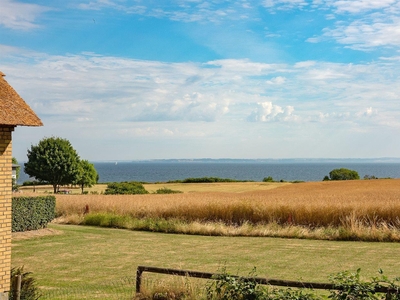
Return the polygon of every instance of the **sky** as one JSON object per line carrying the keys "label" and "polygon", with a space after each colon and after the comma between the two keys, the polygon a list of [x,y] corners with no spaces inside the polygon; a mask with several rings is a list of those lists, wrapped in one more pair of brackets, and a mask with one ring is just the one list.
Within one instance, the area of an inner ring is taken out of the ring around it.
{"label": "sky", "polygon": [[13,134],[13,156],[25,162],[27,150],[44,138],[53,136],[68,139],[82,159],[93,161],[122,160],[220,158],[363,158],[400,157],[400,1],[395,0],[92,0],[0,0],[0,68],[8,82],[31,107],[44,123],[44,127],[17,127]]}

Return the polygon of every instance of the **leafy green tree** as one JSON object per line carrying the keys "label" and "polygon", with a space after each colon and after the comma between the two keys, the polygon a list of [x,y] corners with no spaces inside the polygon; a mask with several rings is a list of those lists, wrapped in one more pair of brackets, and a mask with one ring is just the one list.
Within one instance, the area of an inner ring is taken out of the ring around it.
{"label": "leafy green tree", "polygon": [[[18,181],[20,174],[20,167],[17,167],[16,170],[16,178]],[[12,157],[12,164],[14,164],[18,165],[18,162],[16,158],[14,157]]]}
{"label": "leafy green tree", "polygon": [[[18,188],[17,181],[20,175],[20,167],[17,167],[16,170],[16,178],[12,178],[12,188],[13,192],[14,190],[18,190]],[[14,164],[18,165],[18,162],[16,158],[14,157],[12,157],[12,164]]]}
{"label": "leafy green tree", "polygon": [[[359,175],[357,171],[351,170],[344,168],[339,168],[341,169],[336,169],[332,170],[329,174],[329,180],[356,180],[360,179]],[[327,180],[326,175],[324,179],[325,180]]]}
{"label": "leafy green tree", "polygon": [[79,185],[81,187],[82,193],[83,195],[84,191],[84,187],[91,187],[98,182],[99,177],[97,172],[93,164],[86,160],[81,160],[80,163],[79,168],[79,172],[77,180],[75,183]]}
{"label": "leafy green tree", "polygon": [[27,154],[28,162],[24,164],[25,171],[29,176],[34,177],[41,182],[45,182],[52,185],[55,193],[58,191],[60,185],[64,185],[71,184],[77,181],[77,177],[79,173],[80,159],[77,153],[68,140],[56,137],[42,139],[35,147],[33,144]]}

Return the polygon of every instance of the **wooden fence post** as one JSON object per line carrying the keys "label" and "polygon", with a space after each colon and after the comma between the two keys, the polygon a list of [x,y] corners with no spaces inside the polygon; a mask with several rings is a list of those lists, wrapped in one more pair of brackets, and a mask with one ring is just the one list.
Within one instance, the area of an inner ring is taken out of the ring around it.
{"label": "wooden fence post", "polygon": [[142,267],[139,266],[137,269],[136,276],[136,293],[140,293],[141,288],[142,276],[143,271]]}
{"label": "wooden fence post", "polygon": [[16,300],[20,300],[21,296],[21,289],[22,279],[22,275],[20,274],[15,276],[18,278],[17,279],[16,283],[15,298]]}

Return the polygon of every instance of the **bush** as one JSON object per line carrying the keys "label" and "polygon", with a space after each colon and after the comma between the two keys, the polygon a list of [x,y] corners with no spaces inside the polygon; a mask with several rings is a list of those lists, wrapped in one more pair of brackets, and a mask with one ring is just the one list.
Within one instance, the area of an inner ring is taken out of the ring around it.
{"label": "bush", "polygon": [[277,288],[269,287],[271,286],[266,287],[258,285],[254,279],[255,271],[255,267],[247,278],[229,275],[224,268],[223,273],[214,277],[215,282],[209,282],[206,288],[207,295],[207,299],[212,300],[313,300],[322,299],[322,298],[311,293],[311,290],[305,289]]}
{"label": "bush", "polygon": [[31,186],[42,185],[46,185],[49,183],[36,181],[31,181],[27,180],[29,181],[24,181],[22,185],[23,186]]}
{"label": "bush", "polygon": [[12,232],[18,232],[31,230],[35,230],[47,227],[47,224],[52,221],[55,217],[55,210],[56,198],[53,196],[44,196],[40,197],[12,197]]}
{"label": "bush", "polygon": [[[244,278],[228,274],[224,268],[223,273],[214,277],[214,281],[209,283],[206,288],[207,294],[207,299],[225,300],[242,299],[260,299],[262,291],[256,289],[257,283],[253,280],[248,280]],[[254,275],[254,269],[253,271],[250,275]]]}
{"label": "bush", "polygon": [[[208,300],[321,300],[326,298],[314,293],[312,289],[300,288],[293,289],[291,288],[279,288],[268,286],[259,286],[254,279],[254,270],[250,273],[250,277],[246,278],[231,275],[227,273],[225,268],[222,273],[212,278],[216,281],[207,283],[206,291]],[[400,287],[399,285],[400,278],[396,278],[392,280],[383,275],[383,271],[379,270],[380,276],[368,281],[361,281],[360,268],[355,273],[347,271],[341,272],[330,276],[330,280],[335,289],[329,290],[330,294],[328,298],[334,300],[400,300]],[[385,292],[376,290],[379,288],[388,288],[391,290],[389,294],[385,294]]]}
{"label": "bush", "polygon": [[249,180],[238,180],[225,178],[211,177],[203,177],[199,178],[188,178],[181,180],[168,181],[167,183],[206,183],[225,182],[249,182]]}
{"label": "bush", "polygon": [[270,176],[266,177],[263,179],[263,182],[274,182],[274,179]]}
{"label": "bush", "polygon": [[17,299],[16,290],[17,292],[17,275],[22,275],[20,297],[20,299],[29,300],[36,300],[40,298],[41,294],[36,284],[36,280],[32,277],[30,272],[24,272],[23,267],[17,268],[11,268],[11,283],[9,296],[9,300]]}
{"label": "bush", "polygon": [[104,193],[104,194],[108,195],[129,194],[148,194],[148,191],[144,188],[142,183],[136,182],[123,182],[119,183],[115,182],[113,183],[109,183]]}
{"label": "bush", "polygon": [[182,191],[177,190],[173,190],[168,188],[163,187],[165,188],[158,189],[155,193],[156,194],[169,194],[182,193]]}
{"label": "bush", "polygon": [[356,180],[360,179],[359,175],[357,171],[351,170],[344,168],[339,168],[341,169],[336,169],[332,170],[329,174],[329,179],[326,175],[323,180],[325,181],[328,180]]}

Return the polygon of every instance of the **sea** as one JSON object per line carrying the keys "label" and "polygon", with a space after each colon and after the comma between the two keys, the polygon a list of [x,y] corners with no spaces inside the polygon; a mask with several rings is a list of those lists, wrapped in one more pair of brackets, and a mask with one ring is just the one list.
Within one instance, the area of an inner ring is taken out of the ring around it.
{"label": "sea", "polygon": [[[131,161],[120,161],[92,162],[99,173],[99,183],[132,181],[147,182],[151,183],[158,182],[164,182],[189,178],[212,177],[225,178],[238,180],[261,181],[266,177],[270,176],[277,181],[321,181],[332,170],[338,168],[345,168],[357,171],[362,179],[365,176],[374,176],[378,178],[400,178],[400,159],[351,159],[337,160],[333,159],[317,160],[286,159],[280,160],[264,160],[216,159],[191,159],[180,160],[174,159],[170,160]],[[21,184],[26,181],[30,180],[29,176],[23,172],[23,163],[21,163],[21,171],[18,183]]]}

